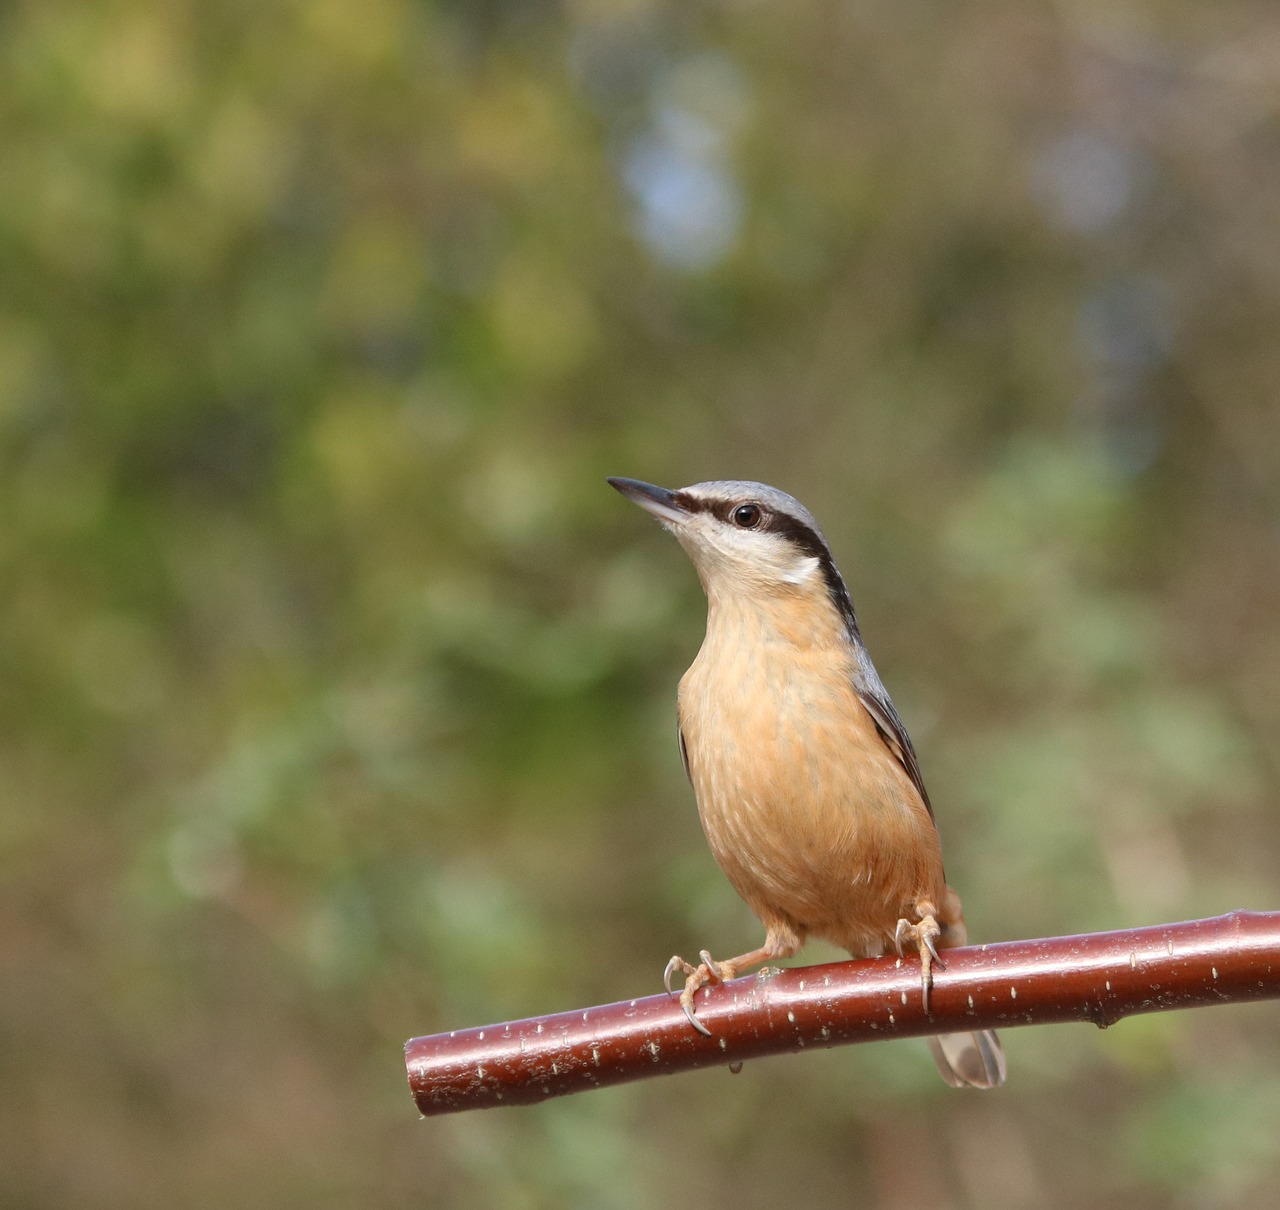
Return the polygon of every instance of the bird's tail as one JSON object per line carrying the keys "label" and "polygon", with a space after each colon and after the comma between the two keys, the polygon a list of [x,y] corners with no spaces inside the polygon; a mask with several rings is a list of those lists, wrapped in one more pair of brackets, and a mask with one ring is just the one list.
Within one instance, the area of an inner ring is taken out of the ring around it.
{"label": "bird's tail", "polygon": [[989,1030],[934,1036],[926,1039],[938,1069],[944,1080],[953,1087],[995,1088],[1004,1083],[1006,1075],[1005,1057],[996,1033]]}

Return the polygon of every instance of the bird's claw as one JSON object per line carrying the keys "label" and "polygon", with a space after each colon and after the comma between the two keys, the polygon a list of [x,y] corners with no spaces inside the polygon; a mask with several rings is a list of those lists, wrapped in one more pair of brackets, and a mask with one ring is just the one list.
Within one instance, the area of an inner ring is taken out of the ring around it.
{"label": "bird's claw", "polygon": [[681,1007],[686,1017],[695,1030],[707,1037],[712,1037],[711,1031],[697,1018],[693,1002],[696,992],[710,982],[722,982],[723,976],[720,965],[705,950],[700,953],[702,964],[696,967],[678,955],[671,957],[664,971],[664,985],[668,993],[673,996],[677,994],[672,985],[673,977],[677,971],[686,976],[684,988],[678,993]]}
{"label": "bird's claw", "polygon": [[665,968],[663,978],[664,986],[668,994],[673,996],[677,994],[672,985],[673,974],[678,970],[686,976],[692,976],[697,969],[678,955],[673,955]]}
{"label": "bird's claw", "polygon": [[695,1030],[707,1037],[712,1037],[711,1031],[697,1018],[692,1001],[693,993],[687,987],[680,997],[680,1003],[686,1017]]}
{"label": "bird's claw", "polygon": [[932,968],[934,961],[943,966],[935,941],[941,931],[935,918],[931,915],[924,915],[917,925],[904,918],[898,921],[894,936],[894,943],[897,954],[902,955],[904,941],[914,942],[918,949],[921,963],[922,997],[925,1013],[929,1013],[929,999],[932,980]]}

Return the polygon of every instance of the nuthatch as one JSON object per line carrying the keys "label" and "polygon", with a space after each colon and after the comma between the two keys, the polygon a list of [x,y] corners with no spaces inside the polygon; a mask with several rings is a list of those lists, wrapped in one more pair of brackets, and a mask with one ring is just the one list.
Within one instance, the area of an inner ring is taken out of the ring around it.
{"label": "nuthatch", "polygon": [[[919,950],[925,1011],[937,949],[966,944],[960,898],[945,882],[938,832],[912,743],[866,651],[846,586],[813,516],[791,496],[764,484],[742,481],[705,482],[674,491],[621,477],[609,484],[662,522],[691,557],[709,602],[705,640],[678,688],[679,748],[712,853],[732,885],[767,929],[763,946],[731,959],[716,961],[703,949],[699,966],[673,956],[663,978],[670,993],[675,972],[686,976],[680,1001],[693,1027],[709,1034],[693,1009],[696,991],[762,963],[796,955],[809,935],[827,940],[860,957],[876,956],[909,942]],[[941,1076],[952,1086],[996,1087],[1006,1078],[1003,1051],[993,1031],[977,1031],[928,1039]]]}

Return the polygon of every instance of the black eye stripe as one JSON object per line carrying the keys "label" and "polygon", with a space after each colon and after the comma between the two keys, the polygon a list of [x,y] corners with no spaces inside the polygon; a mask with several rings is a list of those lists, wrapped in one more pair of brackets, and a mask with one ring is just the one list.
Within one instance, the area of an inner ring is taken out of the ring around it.
{"label": "black eye stripe", "polygon": [[812,528],[795,518],[779,513],[774,513],[769,516],[768,529],[787,539],[805,554],[826,562],[831,560],[831,555],[825,543]]}
{"label": "black eye stripe", "polygon": [[[844,618],[852,634],[860,641],[860,634],[853,607],[848,591],[825,542],[811,525],[786,512],[765,509],[763,522],[758,528],[789,540],[798,550],[817,560],[832,603]],[[739,497],[735,500],[692,495],[683,491],[676,491],[674,495],[677,505],[689,513],[712,513],[731,523],[731,515],[734,508],[748,502]]]}
{"label": "black eye stripe", "polygon": [[697,497],[678,491],[674,494],[677,505],[690,513],[710,512],[732,523],[735,510],[747,504],[753,504],[762,509],[762,522],[759,527],[787,538],[806,554],[822,559],[831,559],[825,543],[812,527],[795,517],[769,509],[752,500]]}
{"label": "black eye stripe", "polygon": [[689,513],[714,512],[717,507],[717,503],[709,499],[693,496],[683,491],[678,490],[673,493],[674,500],[678,507]]}
{"label": "black eye stripe", "polygon": [[735,511],[749,503],[761,509],[761,520],[756,527],[786,538],[802,551],[825,562],[830,560],[831,556],[825,543],[811,527],[795,517],[768,509],[751,500],[730,500],[695,497],[682,492],[676,492],[675,497],[679,506],[691,513],[710,512],[733,524]]}

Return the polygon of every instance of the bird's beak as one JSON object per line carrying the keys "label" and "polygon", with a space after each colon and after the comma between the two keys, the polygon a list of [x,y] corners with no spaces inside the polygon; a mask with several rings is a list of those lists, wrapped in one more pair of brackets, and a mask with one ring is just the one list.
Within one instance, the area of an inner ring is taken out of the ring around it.
{"label": "bird's beak", "polygon": [[689,512],[680,502],[675,492],[655,485],[627,478],[611,477],[606,481],[624,496],[666,524],[679,525],[688,519]]}

